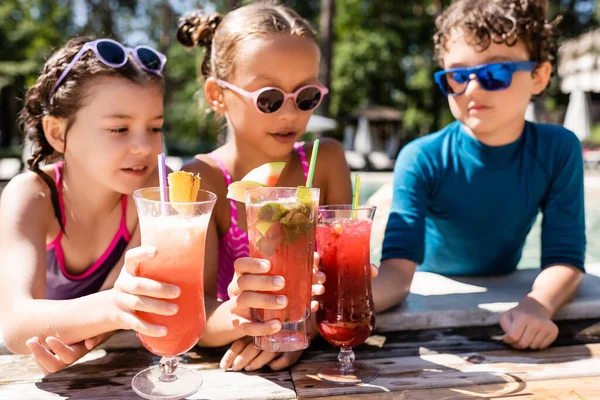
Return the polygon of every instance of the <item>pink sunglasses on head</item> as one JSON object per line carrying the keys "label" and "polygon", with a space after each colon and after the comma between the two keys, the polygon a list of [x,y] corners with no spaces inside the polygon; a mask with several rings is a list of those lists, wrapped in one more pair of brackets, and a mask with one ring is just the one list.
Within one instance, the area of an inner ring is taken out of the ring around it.
{"label": "pink sunglasses on head", "polygon": [[251,92],[249,92],[241,88],[222,80],[215,80],[221,86],[253,100],[257,110],[261,113],[266,114],[270,114],[278,111],[289,98],[293,99],[298,109],[302,111],[308,111],[316,109],[320,104],[324,96],[328,93],[328,89],[320,85],[313,84],[304,86],[291,93],[287,93],[280,89],[275,87],[267,87]]}

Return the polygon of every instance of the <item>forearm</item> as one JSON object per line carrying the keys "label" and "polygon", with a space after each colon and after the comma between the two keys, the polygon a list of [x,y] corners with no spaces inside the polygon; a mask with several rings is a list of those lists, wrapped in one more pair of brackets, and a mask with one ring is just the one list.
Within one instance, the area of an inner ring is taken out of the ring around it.
{"label": "forearm", "polygon": [[549,319],[563,306],[571,300],[576,295],[584,275],[582,271],[578,268],[566,265],[554,265],[546,268],[539,274],[534,283],[531,292],[526,296],[536,301],[546,309]]}
{"label": "forearm", "polygon": [[72,344],[108,332],[119,329],[116,322],[109,315],[107,304],[110,300],[108,290],[72,300],[23,299],[14,301],[11,310],[4,314],[2,325],[2,332],[6,346],[15,354],[28,354],[29,350],[25,343],[29,339],[36,336],[43,341],[49,336],[53,336],[68,344]]}
{"label": "forearm", "polygon": [[403,259],[389,259],[382,262],[378,275],[372,282],[372,289],[375,307],[376,312],[381,312],[390,308],[404,301],[408,295],[417,264],[409,260]]}
{"label": "forearm", "polygon": [[240,330],[233,326],[232,320],[231,301],[219,302],[213,299],[206,299],[207,319],[206,329],[202,337],[198,343],[199,346],[206,347],[217,347],[225,345],[245,336]]}

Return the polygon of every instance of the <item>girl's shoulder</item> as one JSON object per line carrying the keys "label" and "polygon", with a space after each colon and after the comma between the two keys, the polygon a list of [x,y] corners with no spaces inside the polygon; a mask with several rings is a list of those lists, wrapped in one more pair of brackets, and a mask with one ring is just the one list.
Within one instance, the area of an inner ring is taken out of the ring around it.
{"label": "girl's shoulder", "polygon": [[[10,180],[2,192],[2,196],[7,195],[21,198],[44,199],[50,199],[51,191],[49,186],[45,179],[35,172],[28,170],[17,175]],[[47,176],[54,186],[56,184],[55,173],[56,167],[56,163],[42,167],[41,169]]]}
{"label": "girl's shoulder", "polygon": [[[321,189],[322,204],[347,204],[351,201],[352,195],[352,191],[350,179],[350,171],[345,156],[345,152],[341,143],[335,139],[329,138],[322,138],[320,140],[315,168],[313,185]],[[303,146],[309,161],[311,157],[314,145],[314,142],[307,142]]]}
{"label": "girl's shoulder", "polygon": [[[51,192],[50,188],[41,176],[31,171],[27,171],[18,175],[11,179],[1,193],[0,200],[0,219],[4,219],[3,217],[10,215],[18,221],[33,221],[44,224],[50,221],[54,218],[54,212],[52,207]],[[41,169],[50,177],[54,185],[54,179],[53,166],[48,166]]]}
{"label": "girl's shoulder", "polygon": [[181,170],[199,174],[201,178],[201,187],[207,189],[207,190],[226,189],[226,184],[224,178],[223,173],[217,164],[216,161],[207,154],[199,154],[185,163],[182,167]]}
{"label": "girl's shoulder", "polygon": [[[317,158],[317,161],[327,164],[332,164],[336,163],[340,160],[345,158],[345,153],[342,144],[338,140],[331,138],[321,138],[320,140]],[[314,147],[314,141],[307,141],[302,143],[302,147],[309,161]]]}
{"label": "girl's shoulder", "polygon": [[[319,141],[319,145],[315,169],[315,175],[334,175],[341,170],[344,171],[348,168],[345,156],[345,152],[341,143],[335,139],[331,138],[321,138]],[[314,145],[313,140],[308,142],[304,142],[302,146],[308,161],[310,162]]]}

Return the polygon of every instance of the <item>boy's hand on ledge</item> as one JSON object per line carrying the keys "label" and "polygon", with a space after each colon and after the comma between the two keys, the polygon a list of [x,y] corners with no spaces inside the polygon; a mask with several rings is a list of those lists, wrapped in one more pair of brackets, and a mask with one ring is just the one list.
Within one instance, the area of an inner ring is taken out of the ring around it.
{"label": "boy's hand on ledge", "polygon": [[516,349],[544,349],[551,345],[556,339],[558,335],[558,328],[550,318],[550,312],[541,304],[531,297],[525,297],[517,306],[503,314],[500,319],[499,323],[505,333],[503,337],[504,342]]}

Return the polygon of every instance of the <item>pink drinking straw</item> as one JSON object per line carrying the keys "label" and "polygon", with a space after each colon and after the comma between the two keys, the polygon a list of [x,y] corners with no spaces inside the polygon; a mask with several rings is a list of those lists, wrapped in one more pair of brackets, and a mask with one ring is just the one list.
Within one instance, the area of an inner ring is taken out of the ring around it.
{"label": "pink drinking straw", "polygon": [[159,181],[160,189],[160,198],[162,210],[163,215],[167,215],[167,205],[164,203],[168,201],[167,187],[166,166],[165,157],[165,153],[158,154]]}

